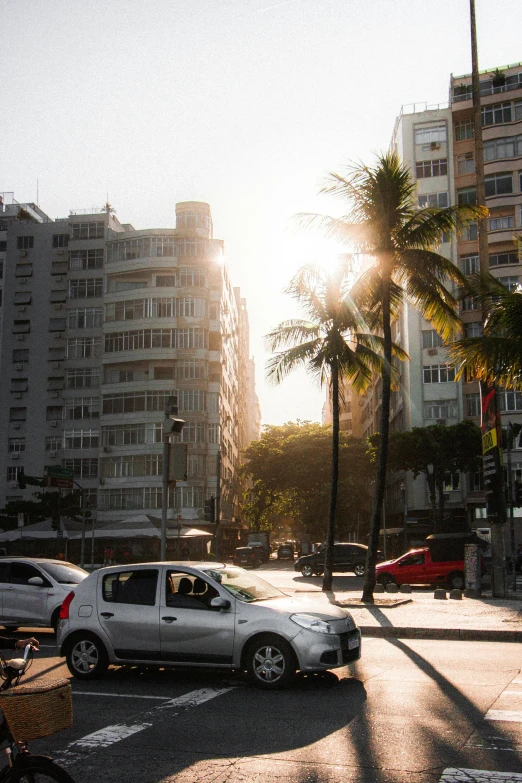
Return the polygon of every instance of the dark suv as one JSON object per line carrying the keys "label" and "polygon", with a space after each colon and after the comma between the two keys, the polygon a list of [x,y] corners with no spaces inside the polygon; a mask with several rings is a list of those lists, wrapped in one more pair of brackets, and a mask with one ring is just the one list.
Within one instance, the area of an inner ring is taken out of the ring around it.
{"label": "dark suv", "polygon": [[[354,572],[358,577],[364,574],[367,546],[361,544],[351,543],[336,543],[334,546],[334,555],[333,570],[336,572]],[[313,554],[300,557],[294,564],[294,569],[306,577],[323,574],[326,551],[326,547],[323,546],[320,551]]]}
{"label": "dark suv", "polygon": [[239,566],[256,568],[262,564],[262,555],[257,547],[244,546],[246,547],[242,547],[236,548],[234,556],[234,563]]}

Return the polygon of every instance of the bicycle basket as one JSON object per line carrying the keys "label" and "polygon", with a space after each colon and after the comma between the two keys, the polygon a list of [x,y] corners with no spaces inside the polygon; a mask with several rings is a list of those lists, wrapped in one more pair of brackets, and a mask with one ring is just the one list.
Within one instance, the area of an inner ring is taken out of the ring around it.
{"label": "bicycle basket", "polygon": [[42,679],[35,682],[18,685],[6,691],[0,693],[0,707],[3,712],[10,731],[15,741],[27,741],[44,737],[72,726],[72,699],[70,681],[63,679]]}

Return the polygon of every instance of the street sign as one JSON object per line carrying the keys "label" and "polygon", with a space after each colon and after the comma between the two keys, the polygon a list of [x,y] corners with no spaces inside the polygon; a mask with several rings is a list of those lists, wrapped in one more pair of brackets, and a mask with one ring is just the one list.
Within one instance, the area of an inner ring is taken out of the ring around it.
{"label": "street sign", "polygon": [[48,476],[45,480],[45,486],[50,487],[68,489],[73,489],[74,485],[73,479],[53,477],[54,476]]}
{"label": "street sign", "polygon": [[46,472],[48,477],[67,479],[73,480],[73,470],[60,467],[50,466],[46,468]]}
{"label": "street sign", "polygon": [[187,481],[188,465],[188,443],[171,442],[169,445],[169,474],[168,478],[169,482],[182,481]]}

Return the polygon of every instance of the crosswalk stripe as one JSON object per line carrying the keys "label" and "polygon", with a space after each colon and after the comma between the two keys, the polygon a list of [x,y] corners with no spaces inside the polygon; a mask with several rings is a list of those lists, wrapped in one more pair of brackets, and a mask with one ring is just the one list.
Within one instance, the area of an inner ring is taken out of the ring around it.
{"label": "crosswalk stripe", "polygon": [[485,716],[485,720],[496,721],[501,721],[518,722],[522,723],[522,711],[499,710],[489,709]]}
{"label": "crosswalk stripe", "polygon": [[522,773],[481,770],[460,768],[446,768],[442,774],[439,783],[522,783]]}

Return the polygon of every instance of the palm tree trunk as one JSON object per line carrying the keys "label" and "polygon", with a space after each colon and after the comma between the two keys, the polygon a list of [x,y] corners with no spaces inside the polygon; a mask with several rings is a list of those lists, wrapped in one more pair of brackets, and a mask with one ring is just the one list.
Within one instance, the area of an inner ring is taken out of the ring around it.
{"label": "palm tree trunk", "polygon": [[330,499],[327,535],[325,565],[322,590],[326,592],[332,590],[333,580],[333,565],[335,522],[337,499],[339,467],[339,373],[337,363],[333,361],[331,371],[332,407],[332,465]]}
{"label": "palm tree trunk", "polygon": [[383,316],[383,345],[384,363],[382,377],[382,393],[380,423],[380,441],[375,482],[374,500],[370,525],[370,533],[365,572],[365,580],[363,589],[362,600],[373,603],[374,599],[373,594],[375,583],[375,568],[377,561],[377,556],[382,509],[385,494],[389,433],[389,422],[391,387],[391,366],[392,350],[390,300],[390,279],[383,280],[382,310]]}

